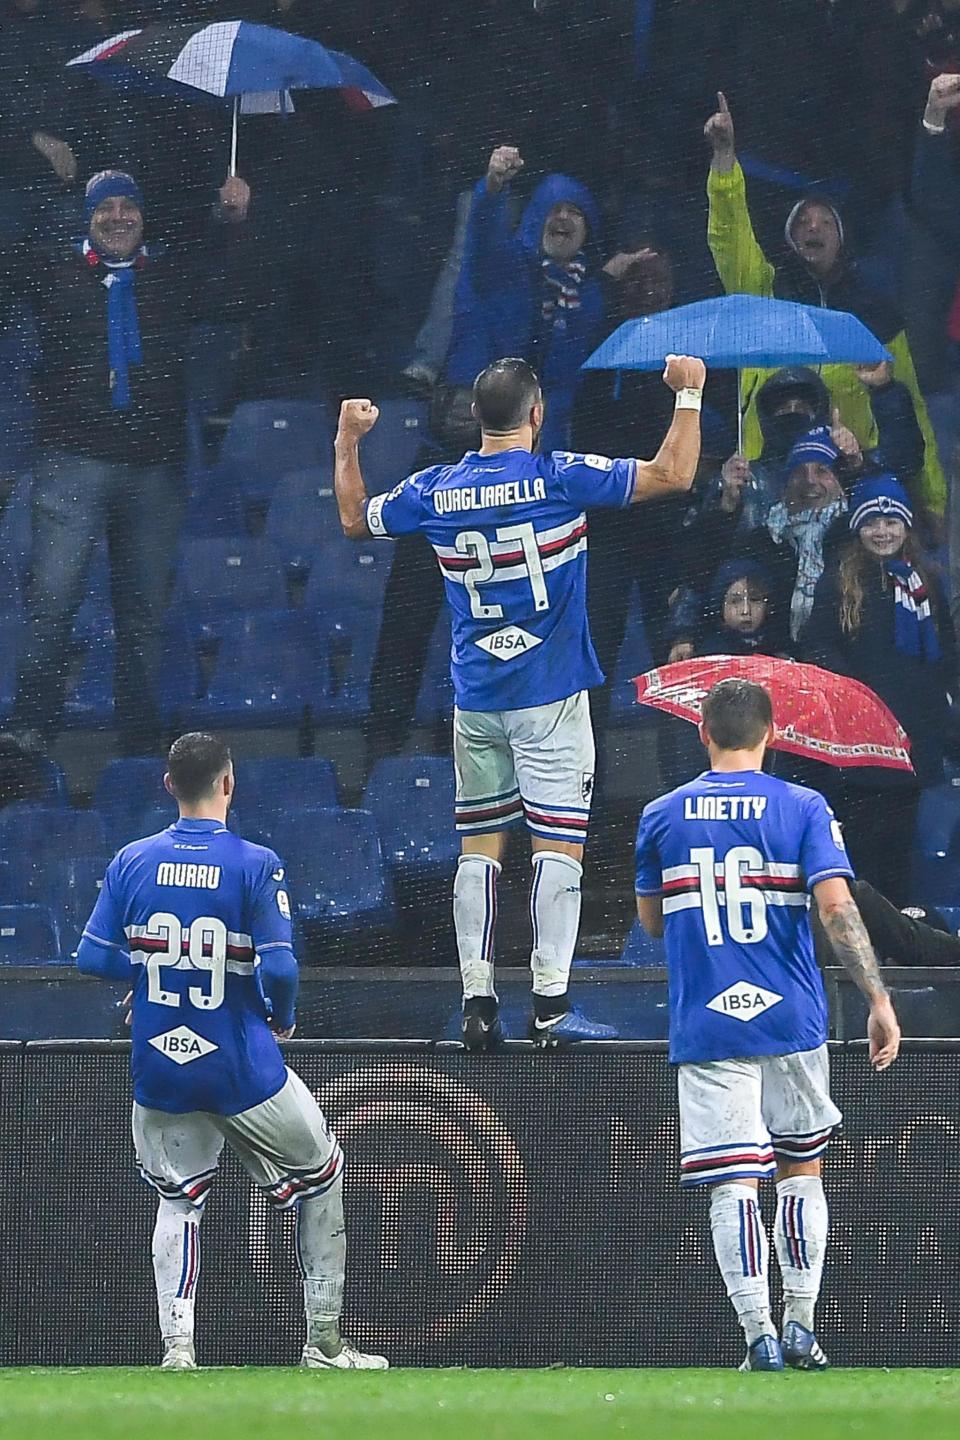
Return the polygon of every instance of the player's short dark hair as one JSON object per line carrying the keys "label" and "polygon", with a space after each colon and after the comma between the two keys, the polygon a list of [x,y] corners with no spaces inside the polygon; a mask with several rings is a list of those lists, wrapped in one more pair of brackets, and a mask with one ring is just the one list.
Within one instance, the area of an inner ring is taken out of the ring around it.
{"label": "player's short dark hair", "polygon": [[769,693],[762,685],[739,678],[729,678],[714,685],[703,701],[702,720],[714,744],[722,750],[747,750],[756,748],[764,738],[773,720],[772,704]]}
{"label": "player's short dark hair", "polygon": [[228,745],[217,736],[204,732],[191,732],[181,736],[173,743],[168,754],[167,767],[174,794],[179,801],[190,805],[209,795],[219,777],[223,775],[231,763],[231,753]]}
{"label": "player's short dark hair", "polygon": [[476,378],[473,388],[473,401],[476,415],[484,432],[493,435],[506,433],[517,429],[525,423],[532,407],[542,400],[540,382],[534,369],[524,359],[510,357],[497,360],[486,367]]}

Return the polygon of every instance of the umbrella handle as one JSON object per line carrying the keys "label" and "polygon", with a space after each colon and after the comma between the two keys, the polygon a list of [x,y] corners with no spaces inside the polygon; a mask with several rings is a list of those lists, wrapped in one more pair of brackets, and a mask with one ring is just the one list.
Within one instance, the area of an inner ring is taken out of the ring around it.
{"label": "umbrella handle", "polygon": [[742,371],[738,368],[737,375],[737,453],[743,455],[743,422],[744,418],[743,409],[742,386]]}
{"label": "umbrella handle", "polygon": [[231,177],[235,177],[237,173],[238,125],[238,116],[239,96],[234,94],[233,101],[230,167],[229,173]]}

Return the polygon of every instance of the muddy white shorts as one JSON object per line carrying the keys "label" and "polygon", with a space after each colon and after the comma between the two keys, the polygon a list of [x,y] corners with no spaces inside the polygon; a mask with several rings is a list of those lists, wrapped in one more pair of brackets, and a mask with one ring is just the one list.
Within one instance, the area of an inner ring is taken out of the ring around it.
{"label": "muddy white shorts", "polygon": [[133,1104],[132,1129],[137,1162],[142,1177],[165,1198],[188,1200],[201,1211],[214,1180],[224,1144],[228,1144],[254,1183],[276,1209],[290,1208],[301,1199],[324,1193],[336,1182],[343,1169],[343,1153],[313,1095],[297,1075],[288,1070],[286,1083],[270,1099],[235,1115],[223,1116],[207,1112],[173,1114]]}
{"label": "muddy white shorts", "polygon": [[686,1187],[752,1177],[762,1178],[774,1172],[776,1158],[791,1161],[815,1159],[823,1153],[833,1131],[843,1117],[829,1094],[829,1058],[826,1044],[815,1049],[790,1054],[683,1064],[677,1068],[681,1140],[681,1185]]}
{"label": "muddy white shorts", "polygon": [[525,820],[530,831],[541,838],[580,844],[585,843],[594,783],[595,749],[587,691],[544,706],[494,712],[455,710],[453,734],[456,781],[456,830],[463,835],[495,832]]}

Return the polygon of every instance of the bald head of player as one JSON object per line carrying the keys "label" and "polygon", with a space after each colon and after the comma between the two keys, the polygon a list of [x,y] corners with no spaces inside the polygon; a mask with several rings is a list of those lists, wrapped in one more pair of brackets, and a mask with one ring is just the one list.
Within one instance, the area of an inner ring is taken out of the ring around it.
{"label": "bald head of player", "polygon": [[234,773],[230,749],[221,738],[205,732],[190,732],[179,737],[170,748],[164,780],[165,788],[177,802],[181,818],[226,820],[234,789]]}
{"label": "bald head of player", "polygon": [[513,357],[499,359],[488,366],[477,376],[473,387],[472,412],[482,431],[481,454],[491,454],[510,449],[521,448],[534,451],[543,425],[544,403],[538,375],[525,360]]}
{"label": "bald head of player", "polygon": [[711,688],[704,700],[699,731],[702,742],[709,751],[712,770],[761,770],[766,749],[774,737],[772,703],[768,691],[761,685],[740,678],[731,678],[719,682]]}

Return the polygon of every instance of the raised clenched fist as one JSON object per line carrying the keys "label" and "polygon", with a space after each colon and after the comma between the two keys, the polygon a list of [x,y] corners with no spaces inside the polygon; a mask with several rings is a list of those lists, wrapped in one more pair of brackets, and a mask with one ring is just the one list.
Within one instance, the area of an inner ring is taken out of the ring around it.
{"label": "raised clenched fist", "polygon": [[493,150],[488,163],[486,182],[488,192],[497,193],[518,174],[525,165],[518,148],[510,146],[499,146]]}
{"label": "raised clenched fist", "polygon": [[925,122],[935,128],[942,129],[948,115],[960,102],[960,74],[944,74],[936,77],[931,83],[924,118]]}
{"label": "raised clenched fist", "polygon": [[704,361],[696,357],[668,355],[663,376],[664,381],[669,388],[675,392],[685,389],[703,390],[706,379],[706,367]]}
{"label": "raised clenched fist", "polygon": [[338,438],[356,442],[369,432],[376,423],[379,416],[379,409],[371,400],[364,398],[344,400],[341,405],[338,428]]}
{"label": "raised clenched fist", "polygon": [[713,164],[715,169],[726,170],[732,168],[735,158],[735,136],[733,119],[723,92],[717,92],[718,109],[708,120],[704,128],[704,134],[713,151]]}

